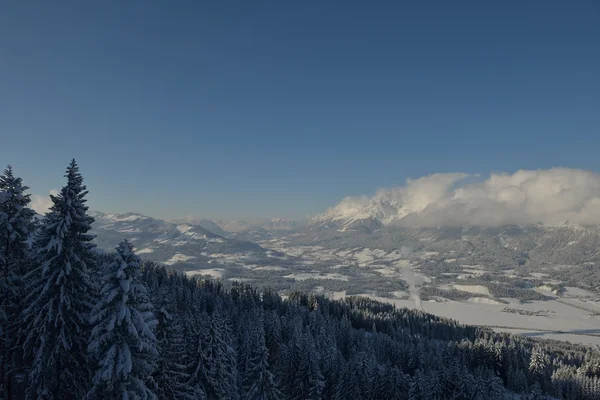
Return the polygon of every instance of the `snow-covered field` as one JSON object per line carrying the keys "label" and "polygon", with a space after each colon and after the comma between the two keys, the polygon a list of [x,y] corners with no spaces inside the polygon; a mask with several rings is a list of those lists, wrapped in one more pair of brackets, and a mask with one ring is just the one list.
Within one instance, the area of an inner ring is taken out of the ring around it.
{"label": "snow-covered field", "polygon": [[255,268],[252,270],[259,271],[284,271],[288,270],[287,268],[278,266],[260,266]]}
{"label": "snow-covered field", "polygon": [[467,292],[476,294],[480,294],[489,296],[490,294],[489,290],[487,287],[480,285],[456,285],[456,284],[452,286],[454,289]]}
{"label": "snow-covered field", "polygon": [[[577,343],[596,344],[600,345],[600,317],[590,316],[589,312],[555,301],[533,301],[529,303],[521,304],[515,299],[505,299],[511,304],[501,304],[489,299],[472,298],[467,302],[447,301],[443,302],[423,301],[420,307],[423,311],[437,315],[454,319],[464,324],[489,326],[496,330],[522,334],[527,336],[571,341]],[[366,294],[361,295],[375,300],[392,304],[398,307],[416,308],[415,301],[411,300],[390,299]],[[504,311],[508,308],[518,310],[543,313],[545,315],[522,315],[517,313]],[[340,293],[333,297],[340,298]]]}
{"label": "snow-covered field", "polygon": [[316,279],[331,279],[335,280],[348,281],[349,277],[336,273],[327,273],[323,274],[315,273],[300,273],[287,275],[284,277],[286,278],[297,280]]}
{"label": "snow-covered field", "polygon": [[180,253],[177,253],[172,257],[168,260],[164,262],[165,263],[163,264],[172,265],[176,263],[185,262],[195,259],[196,258],[192,256],[188,256]]}
{"label": "snow-covered field", "polygon": [[[596,294],[576,287],[566,287],[562,294],[553,293],[550,279],[546,280],[543,273],[535,273],[534,277],[545,281],[543,285],[532,289],[549,297],[546,301],[538,300],[521,303],[514,298],[495,299],[487,286],[478,282],[477,277],[491,271],[484,265],[460,265],[460,271],[443,274],[444,283],[439,288],[471,293],[471,297],[458,301],[429,296],[437,300],[421,301],[419,292],[423,286],[436,285],[436,280],[421,271],[419,262],[441,256],[435,252],[407,255],[404,250],[385,251],[377,249],[361,248],[328,249],[321,246],[288,246],[286,240],[272,239],[258,244],[269,250],[272,257],[277,251],[284,254],[277,263],[263,261],[230,254],[210,254],[211,263],[238,266],[237,273],[228,276],[226,267],[186,271],[186,275],[208,275],[215,278],[247,282],[257,281],[251,274],[261,274],[261,281],[265,280],[265,273],[299,283],[309,280],[334,280],[353,289],[351,293],[357,293],[356,279],[372,276],[384,281],[404,280],[408,286],[406,290],[390,289],[388,298],[372,295],[379,287],[357,288],[366,296],[379,301],[393,304],[397,307],[419,308],[433,314],[454,319],[462,323],[472,325],[489,326],[496,330],[537,337],[600,345],[600,300]],[[332,284],[324,282],[310,289],[337,299],[345,297],[347,290],[339,290],[340,283]],[[187,262],[189,258],[179,252],[166,263]],[[506,270],[499,273],[507,277],[513,276],[514,270]],[[456,263],[454,258],[446,258],[444,264]],[[239,266],[244,267],[241,275]]]}
{"label": "snow-covered field", "polygon": [[202,269],[190,271],[185,271],[186,276],[196,276],[203,275],[210,276],[217,279],[221,279],[225,270],[221,268],[213,268],[209,269]]}

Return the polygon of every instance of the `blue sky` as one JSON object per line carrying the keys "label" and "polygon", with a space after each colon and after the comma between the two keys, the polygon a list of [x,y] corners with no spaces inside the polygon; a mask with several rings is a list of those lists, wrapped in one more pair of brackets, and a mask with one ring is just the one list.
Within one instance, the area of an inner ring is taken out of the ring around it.
{"label": "blue sky", "polygon": [[372,193],[378,188],[402,185],[406,178],[441,172],[484,173],[564,166],[599,171],[600,163],[600,2],[580,1],[334,2],[192,1],[4,2],[0,14],[0,164],[11,163],[36,195],[63,185],[62,173],[70,158],[77,158],[89,189],[91,208],[113,212],[135,211],[166,218],[194,215],[221,218],[281,216],[297,218],[324,210],[345,196]]}

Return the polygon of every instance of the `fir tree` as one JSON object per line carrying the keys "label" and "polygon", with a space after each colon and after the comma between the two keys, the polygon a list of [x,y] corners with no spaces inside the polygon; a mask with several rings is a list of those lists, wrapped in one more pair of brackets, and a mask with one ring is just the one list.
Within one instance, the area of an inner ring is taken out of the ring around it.
{"label": "fir tree", "polygon": [[182,325],[172,316],[168,312],[164,306],[157,313],[158,324],[156,330],[157,346],[160,354],[155,371],[153,375],[157,388],[157,396],[162,399],[190,399],[195,398],[192,389],[186,385],[190,377],[186,372],[184,363],[186,358],[185,343]]}
{"label": "fir tree", "polygon": [[277,400],[281,398],[281,394],[278,389],[273,374],[269,369],[268,358],[268,350],[266,346],[264,327],[262,323],[262,315],[256,315],[255,323],[249,329],[250,344],[246,362],[245,371],[243,379],[244,398],[250,400]]}
{"label": "fir tree", "polygon": [[216,309],[211,316],[210,320],[201,333],[202,347],[202,357],[204,364],[207,384],[206,389],[207,399],[226,399],[235,400],[239,399],[237,368],[236,358],[234,350],[231,345],[231,339],[226,321],[220,310]]}
{"label": "fir tree", "polygon": [[156,396],[148,386],[146,381],[155,368],[155,361],[158,355],[155,336],[153,330],[157,322],[153,314],[145,286],[139,281],[141,260],[134,254],[131,243],[124,241],[118,245],[114,259],[106,269],[100,298],[91,313],[90,321],[93,327],[88,349],[93,360],[97,360],[98,368],[93,379],[93,386],[86,397],[90,399],[155,399]]}
{"label": "fir tree", "polygon": [[67,184],[57,196],[51,196],[53,204],[45,218],[34,242],[34,268],[26,277],[28,284],[25,302],[27,306],[23,312],[23,319],[26,336],[24,344],[26,353],[32,360],[28,385],[28,395],[33,398],[56,399],[80,398],[85,392],[89,381],[85,361],[85,351],[88,334],[88,320],[91,303],[90,293],[91,287],[88,270],[94,264],[92,236],[87,233],[93,220],[87,213],[85,198],[87,191],[74,159],[66,170]]}
{"label": "fir tree", "polygon": [[[188,316],[191,318],[186,318],[184,329],[184,336],[186,340],[186,353],[188,362],[185,369],[188,379],[186,383],[187,387],[194,392],[193,394],[196,399],[207,399],[206,387],[209,365],[205,365],[203,336],[200,334],[202,327],[197,332],[190,322],[192,316]],[[201,323],[204,323],[205,319],[201,317]],[[206,314],[202,313],[207,319],[208,317]]]}
{"label": "fir tree", "polygon": [[0,300],[0,393],[6,393],[7,398],[11,397],[11,384],[9,372],[15,365],[15,356],[12,350],[15,345],[15,339],[17,335],[18,309],[22,292],[20,277],[29,263],[30,249],[28,243],[32,233],[35,212],[28,207],[30,200],[30,195],[25,193],[29,188],[23,185],[22,179],[14,176],[11,166],[8,166],[0,178],[0,291],[1,295]]}
{"label": "fir tree", "polygon": [[304,333],[304,351],[302,354],[298,367],[298,380],[296,386],[300,388],[303,394],[301,398],[311,400],[320,399],[324,388],[324,380],[319,365],[319,355],[316,350],[312,336],[307,332]]}

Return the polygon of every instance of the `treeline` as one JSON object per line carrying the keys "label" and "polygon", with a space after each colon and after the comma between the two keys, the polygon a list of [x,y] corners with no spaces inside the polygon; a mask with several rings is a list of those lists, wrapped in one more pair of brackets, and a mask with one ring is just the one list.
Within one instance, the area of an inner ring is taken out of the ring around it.
{"label": "treeline", "polygon": [[520,393],[523,399],[559,398],[588,400],[600,398],[600,354],[590,348],[558,342],[538,341],[459,324],[454,321],[414,310],[400,309],[365,298],[352,297],[337,302],[321,296],[296,292],[284,301],[275,291],[237,284],[226,290],[219,281],[192,279],[136,256],[130,243],[122,241],[112,254],[96,251],[90,231],[92,221],[84,201],[87,192],[74,160],[66,171],[67,182],[58,195],[52,197],[53,207],[36,226],[26,189],[9,167],[0,179],[0,286],[2,297],[0,313],[0,398],[5,399],[314,399],[439,399],[500,400]]}

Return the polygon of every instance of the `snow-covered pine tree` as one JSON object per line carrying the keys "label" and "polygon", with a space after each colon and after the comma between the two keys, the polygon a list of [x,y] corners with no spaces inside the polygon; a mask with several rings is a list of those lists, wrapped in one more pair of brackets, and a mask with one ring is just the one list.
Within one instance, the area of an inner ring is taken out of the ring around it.
{"label": "snow-covered pine tree", "polygon": [[546,356],[543,350],[537,346],[532,349],[530,361],[529,366],[530,377],[531,383],[538,383],[542,390],[547,390],[550,383],[547,378],[547,363]]}
{"label": "snow-covered pine tree", "polygon": [[21,178],[15,177],[11,166],[9,165],[0,177],[0,266],[1,276],[5,277],[11,274],[18,274],[19,270],[28,257],[30,248],[28,242],[31,236],[33,228],[34,211],[28,207],[30,200],[30,195],[25,192],[30,188],[23,185]]}
{"label": "snow-covered pine tree", "polygon": [[17,334],[16,329],[18,325],[18,306],[22,295],[20,277],[29,261],[30,249],[28,242],[32,233],[35,212],[28,207],[30,200],[30,195],[25,193],[29,188],[23,185],[21,178],[15,177],[11,166],[9,165],[0,177],[0,291],[1,295],[0,300],[0,399],[4,393],[7,398],[11,398],[11,384],[9,372],[14,366],[14,355],[12,351]]}
{"label": "snow-covered pine tree", "polygon": [[92,310],[90,321],[93,327],[88,350],[92,359],[98,363],[98,368],[93,379],[93,386],[85,398],[90,399],[157,399],[156,395],[146,383],[154,370],[158,352],[156,346],[156,340],[153,330],[157,322],[154,316],[145,286],[140,281],[140,270],[141,260],[133,251],[132,244],[123,240],[117,247],[114,259],[106,268],[99,300]]}
{"label": "snow-covered pine tree", "polygon": [[189,378],[184,366],[186,355],[185,343],[183,331],[183,326],[179,321],[177,316],[173,316],[167,311],[165,305],[157,311],[157,317],[158,323],[155,335],[157,339],[157,346],[160,353],[156,368],[153,375],[157,386],[157,396],[161,399],[195,399],[192,388],[187,385]]}
{"label": "snow-covered pine tree", "polygon": [[297,387],[301,388],[302,398],[305,399],[310,400],[321,399],[324,387],[324,380],[319,365],[320,364],[319,355],[316,350],[314,342],[309,332],[305,331],[304,333],[303,344],[304,349],[298,366]]}
{"label": "snow-covered pine tree", "polygon": [[203,345],[203,357],[206,368],[207,386],[206,390],[208,399],[222,399],[235,400],[239,399],[236,355],[231,345],[231,339],[228,324],[219,305],[213,312],[210,319],[210,323],[205,325],[205,329],[201,332]]}
{"label": "snow-covered pine tree", "polygon": [[203,325],[207,323],[209,316],[204,312],[201,313],[197,324],[194,324],[195,315],[192,312],[184,314],[183,334],[186,346],[186,355],[185,359],[187,363],[185,367],[185,372],[188,377],[186,385],[192,392],[195,399],[203,400],[207,398],[207,379],[209,365],[205,365],[203,335],[200,333],[204,331]]}
{"label": "snow-covered pine tree", "polygon": [[296,385],[299,379],[299,374],[298,367],[302,359],[303,347],[302,341],[303,337],[301,325],[301,321],[298,317],[289,322],[290,337],[286,344],[282,346],[279,359],[279,384],[285,398],[293,399],[298,398],[302,395],[301,388]]}
{"label": "snow-covered pine tree", "polygon": [[269,369],[268,360],[268,350],[266,346],[265,334],[262,315],[261,313],[256,312],[253,319],[254,323],[249,330],[249,351],[246,356],[245,365],[245,372],[243,378],[244,399],[253,400],[277,400],[281,398],[281,394],[276,385],[274,376]]}
{"label": "snow-covered pine tree", "polygon": [[51,196],[53,204],[49,213],[45,216],[34,242],[33,269],[25,276],[27,287],[26,307],[23,312],[23,320],[25,335],[24,350],[32,362],[28,383],[28,395],[33,398],[56,399],[80,398],[87,390],[89,376],[86,366],[86,349],[88,334],[88,322],[91,300],[89,295],[91,286],[88,270],[94,263],[92,236],[88,234],[93,218],[88,215],[85,204],[87,191],[74,159],[66,170],[67,183],[58,196]]}

